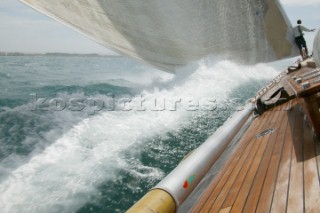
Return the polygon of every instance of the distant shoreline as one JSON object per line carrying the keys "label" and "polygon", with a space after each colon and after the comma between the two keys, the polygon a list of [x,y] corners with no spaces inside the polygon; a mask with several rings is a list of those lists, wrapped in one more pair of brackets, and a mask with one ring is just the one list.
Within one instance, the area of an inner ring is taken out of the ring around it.
{"label": "distant shoreline", "polygon": [[57,52],[49,53],[30,53],[12,52],[0,52],[0,56],[55,56],[72,57],[108,57],[122,57],[119,55],[102,55],[94,53],[90,54],[72,53],[61,53]]}

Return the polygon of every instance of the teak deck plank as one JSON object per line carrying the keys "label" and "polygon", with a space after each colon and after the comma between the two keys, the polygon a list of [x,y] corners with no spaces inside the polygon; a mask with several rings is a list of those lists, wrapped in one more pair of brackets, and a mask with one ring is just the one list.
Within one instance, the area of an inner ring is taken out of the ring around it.
{"label": "teak deck plank", "polygon": [[219,213],[229,213],[232,207],[231,206],[220,210]]}
{"label": "teak deck plank", "polygon": [[271,205],[272,201],[272,196],[269,194],[273,194],[276,183],[277,176],[278,174],[278,170],[284,145],[285,138],[288,124],[288,117],[284,116],[283,120],[276,139],[276,144],[273,151],[269,165],[268,170],[265,172],[269,175],[264,174],[266,175],[263,185],[261,189],[260,197],[257,204],[256,211],[259,212],[269,212],[270,210]]}
{"label": "teak deck plank", "polygon": [[247,156],[242,154],[247,151],[246,150],[250,151],[253,141],[255,140],[255,138],[253,134],[258,127],[261,126],[262,126],[268,122],[269,117],[265,117],[263,121],[265,122],[261,122],[260,125],[255,126],[251,126],[254,128],[251,128],[252,134],[248,136],[249,137],[243,139],[243,143],[245,141],[250,141],[248,142],[247,142],[247,146],[245,150],[244,151],[244,147],[237,152],[237,154],[232,162],[228,168],[229,172],[224,172],[223,176],[221,176],[221,180],[216,178],[219,182],[215,183],[216,184],[213,183],[216,187],[208,190],[208,196],[203,199],[203,205],[202,203],[198,203],[201,205],[196,205],[201,208],[194,208],[193,212],[198,212],[199,210],[204,211],[205,211],[206,208],[210,208],[211,206],[212,205],[208,206],[204,205],[205,202],[212,197],[215,192],[219,193],[224,184],[228,179],[234,169],[234,168],[241,158],[242,160]]}
{"label": "teak deck plank", "polygon": [[[314,138],[311,129],[305,120],[297,99],[295,99],[266,113],[255,121],[241,139],[229,159],[208,188],[191,211],[196,212],[288,212],[317,212],[320,196],[320,175],[319,171],[320,159],[320,146],[319,141]],[[274,132],[266,135],[260,138],[256,138],[257,134],[270,128],[275,128]]]}
{"label": "teak deck plank", "polygon": [[318,138],[317,138],[314,143],[315,145],[316,161],[318,169],[317,167],[319,181],[320,184],[320,142]]}
{"label": "teak deck plank", "polygon": [[315,156],[315,143],[312,137],[312,134],[311,127],[306,124],[303,127],[304,157],[304,184],[305,206],[305,212],[311,212],[318,207],[319,209],[319,201],[320,193],[319,178],[317,169],[317,164]]}
{"label": "teak deck plank", "polygon": [[[246,164],[237,178],[237,180],[233,185],[225,201],[224,202],[223,207],[227,207],[228,206],[233,205],[242,185],[243,182],[251,165],[254,155],[253,156],[253,157],[247,160],[250,162],[246,163]],[[277,117],[278,116],[274,116],[275,120]],[[256,144],[260,144],[259,142]],[[266,129],[268,129],[267,126]],[[274,125],[273,123],[272,126]],[[252,153],[254,154],[256,153]]]}
{"label": "teak deck plank", "polygon": [[198,202],[196,206],[192,209],[192,212],[205,212],[205,208],[211,207],[211,205],[207,206],[206,204],[214,192],[220,192],[221,188],[222,187],[223,187],[226,181],[227,181],[233,170],[239,161],[239,159],[246,157],[242,154],[247,150],[251,151],[250,150],[254,140],[255,140],[255,136],[254,133],[255,133],[257,129],[266,124],[269,122],[269,116],[263,116],[261,122],[258,122],[257,125],[251,125],[248,129],[251,134],[249,134],[241,139],[236,147],[238,147],[237,151],[234,153],[234,157],[229,160],[225,165],[226,165],[225,169],[222,170],[213,181],[206,191],[206,192]]}
{"label": "teak deck plank", "polygon": [[[248,157],[247,161],[243,166],[241,169],[241,171],[238,175],[229,192],[223,203],[222,208],[225,208],[229,206],[233,205],[242,185],[243,181],[244,180],[251,165],[253,157],[255,156],[256,151],[251,153],[250,152],[250,157]],[[264,130],[267,129],[269,124],[269,127],[273,126],[275,124],[276,120],[273,120],[273,121],[264,126]],[[212,207],[211,209],[215,209],[219,207],[220,204],[219,202],[217,206],[217,201]],[[258,150],[258,145],[262,144],[258,141],[256,141],[255,149],[253,150]],[[278,117],[274,116],[275,119]],[[260,127],[258,130],[261,129]],[[262,138],[259,139],[262,140]]]}
{"label": "teak deck plank", "polygon": [[[283,151],[281,157],[279,168],[277,176],[276,183],[273,195],[272,201],[270,204],[271,208],[271,212],[279,213],[286,212],[287,204],[288,184],[289,184],[291,164],[291,159],[293,146],[292,143],[293,138],[292,137],[294,129],[295,128],[287,124],[286,134],[284,144]],[[261,210],[261,212],[267,212],[269,211],[265,211],[269,204],[269,202],[264,203],[262,202],[258,205],[258,210]],[[294,123],[295,119],[295,115],[290,121]],[[262,206],[261,209],[259,209],[259,206]]]}
{"label": "teak deck plank", "polygon": [[250,146],[251,149],[247,149],[246,152],[243,153],[243,158],[242,158],[238,161],[236,166],[229,177],[227,182],[224,185],[221,191],[216,190],[214,194],[208,198],[212,200],[215,199],[215,201],[213,205],[206,205],[205,208],[203,208],[204,211],[208,211],[211,209],[220,209],[221,206],[226,196],[231,188],[233,183],[236,179],[243,165],[247,165],[245,163],[247,159],[250,159],[251,155],[256,152],[257,146],[251,146],[256,144],[257,143],[251,143]]}
{"label": "teak deck plank", "polygon": [[[240,174],[238,174],[237,179],[233,184],[229,192],[229,193],[223,203],[222,208],[226,208],[224,207],[229,206],[233,205],[234,202],[242,185],[243,181],[245,178],[248,171],[251,166],[252,162],[252,159],[256,153],[259,147],[259,143],[255,143],[254,148],[255,151],[251,153],[250,154],[246,163],[244,164]],[[214,209],[214,205],[213,208],[211,209]]]}
{"label": "teak deck plank", "polygon": [[[279,116],[277,126],[275,127],[275,131],[270,137],[268,145],[261,162],[251,188],[250,193],[245,204],[243,212],[254,212],[257,206],[263,185],[265,180],[269,165],[271,163],[272,153],[273,153],[279,139],[283,134],[283,132],[286,130],[282,128],[285,127],[282,122],[285,113],[281,113],[282,116]],[[281,143],[279,147],[281,147],[282,149]],[[273,173],[269,173],[270,176]]]}
{"label": "teak deck plank", "polygon": [[[203,194],[198,203],[192,210],[192,212],[286,212],[320,212],[319,208],[320,192],[320,145],[319,138],[316,138],[314,133],[308,125],[309,121],[305,119],[308,112],[299,98],[294,98],[294,94],[297,95],[297,85],[290,84],[293,75],[300,75],[311,70],[310,68],[303,68],[299,71],[283,76],[279,83],[270,87],[268,91],[264,93],[261,98],[268,98],[277,88],[284,87],[293,100],[289,101],[285,104],[276,107],[266,112],[252,123],[251,127],[246,131],[226,163],[208,188]],[[259,133],[270,128],[275,128],[275,131],[260,138],[254,137]]]}
{"label": "teak deck plank", "polygon": [[262,138],[261,144],[256,155],[254,156],[252,164],[242,185],[238,195],[233,206],[231,210],[231,212],[240,212],[242,211],[246,201],[252,185],[253,179],[254,181],[255,176],[268,144],[270,136],[270,133]]}
{"label": "teak deck plank", "polygon": [[300,112],[296,116],[294,127],[293,147],[292,151],[291,170],[289,188],[288,197],[287,212],[300,212],[298,213],[304,212],[303,181],[303,154],[302,149],[303,151],[302,134],[302,130],[303,116]]}
{"label": "teak deck plank", "polygon": [[253,144],[250,144],[252,147],[250,152],[246,153],[246,158],[243,158],[242,161],[237,162],[237,164],[235,168],[232,173],[227,182],[224,186],[222,191],[217,191],[218,196],[216,200],[212,206],[208,205],[208,208],[206,209],[220,209],[223,202],[229,191],[230,190],[232,189],[234,182],[238,180],[238,173],[243,174],[239,172],[242,171],[243,167],[248,167],[248,165],[250,165],[252,157],[253,157],[257,150],[259,146],[258,147],[258,143],[254,142],[251,143]]}
{"label": "teak deck plank", "polygon": [[269,136],[266,137],[265,136],[261,142],[261,145],[254,159],[253,160],[250,170],[249,170],[245,179],[242,185],[238,195],[236,199],[233,207],[231,210],[231,212],[241,212],[243,208],[244,204],[246,200],[251,187],[251,185],[259,165],[262,158],[264,152],[267,146],[267,141],[268,143]]}

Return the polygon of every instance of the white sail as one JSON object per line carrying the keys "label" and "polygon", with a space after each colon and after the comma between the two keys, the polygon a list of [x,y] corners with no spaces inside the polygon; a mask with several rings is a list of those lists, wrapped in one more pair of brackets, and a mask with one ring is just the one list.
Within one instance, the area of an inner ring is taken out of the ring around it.
{"label": "white sail", "polygon": [[270,61],[296,55],[296,50],[293,46],[293,39],[290,25],[277,0],[148,0],[56,0],[52,1],[44,0],[20,0],[49,16],[54,18],[93,39],[99,43],[119,53],[171,72],[176,67],[212,54],[218,55],[250,63]]}

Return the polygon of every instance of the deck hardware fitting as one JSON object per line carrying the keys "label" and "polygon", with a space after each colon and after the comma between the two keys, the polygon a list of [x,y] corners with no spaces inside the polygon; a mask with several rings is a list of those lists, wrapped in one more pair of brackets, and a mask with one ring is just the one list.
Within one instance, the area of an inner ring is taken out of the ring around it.
{"label": "deck hardware fitting", "polygon": [[263,131],[260,133],[256,135],[256,138],[264,137],[266,135],[270,134],[274,132],[274,128],[273,128]]}

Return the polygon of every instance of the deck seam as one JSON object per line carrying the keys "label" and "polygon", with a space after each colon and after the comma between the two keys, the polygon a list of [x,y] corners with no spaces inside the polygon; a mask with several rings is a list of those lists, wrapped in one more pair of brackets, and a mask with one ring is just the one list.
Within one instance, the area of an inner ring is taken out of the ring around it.
{"label": "deck seam", "polygon": [[[283,211],[286,212],[288,211],[288,203],[290,187],[291,180],[293,151],[294,147],[293,142],[293,136],[295,129],[297,117],[298,101],[295,99],[290,102],[290,108],[287,112],[288,119],[284,145],[279,163],[278,172],[275,182],[275,185],[273,191],[269,212],[277,212],[280,210],[275,208],[283,207]],[[285,200],[275,200],[276,198],[279,199],[283,198]],[[281,187],[285,183],[285,188]],[[287,193],[281,193],[285,191]],[[280,204],[279,201],[283,201]]]}
{"label": "deck seam", "polygon": [[[292,157],[294,145],[293,142],[293,137],[291,142],[292,146],[291,144],[290,157],[290,167],[289,172],[288,183],[287,190],[286,207],[285,212],[288,212],[288,207],[289,197],[290,185],[291,179],[292,163]],[[295,111],[294,116],[294,118],[292,122],[293,124],[292,130],[294,133],[295,129],[296,123],[296,118],[297,114]]]}
{"label": "deck seam", "polygon": [[[275,173],[277,173],[274,186],[273,187],[272,193],[271,204],[269,210],[270,213],[272,209],[272,207],[273,201],[275,193],[276,187],[277,183],[276,185],[278,179],[279,173],[280,168],[282,159],[283,159],[283,155],[285,150],[284,151],[285,144],[283,144],[281,152],[281,154],[278,165],[277,170],[277,172]],[[287,123],[286,128],[286,132],[288,129],[289,124]],[[259,197],[259,201],[260,203],[260,199]],[[292,146],[291,147],[292,149]]]}
{"label": "deck seam", "polygon": [[[238,178],[243,168],[243,167],[248,159],[248,156],[250,155],[248,155],[241,167],[240,170],[237,175],[236,179]],[[250,163],[250,165],[247,171],[246,172],[246,173],[244,178],[244,180],[247,175],[250,169],[253,162],[252,160]],[[223,207],[226,200],[227,199],[231,189],[229,190],[227,195],[223,201],[222,205],[221,206]],[[258,147],[256,148],[255,153],[256,154],[260,147],[261,143],[260,143]],[[235,182],[234,181],[231,187],[232,188],[234,186]],[[238,194],[240,190],[239,190],[237,194],[236,192],[236,198]],[[254,143],[252,146],[252,150],[254,147]],[[256,140],[255,141],[256,143]],[[241,187],[240,188],[241,190]]]}
{"label": "deck seam", "polygon": [[[303,197],[303,192],[304,188],[303,181],[303,151],[302,153],[303,144],[300,143],[303,139],[302,129],[303,127],[303,115],[301,111],[301,107],[298,105],[295,107],[297,107],[295,115],[296,117],[294,125],[294,132],[297,132],[296,133],[292,139],[293,147],[291,163],[292,163],[293,159],[297,161],[294,165],[294,166],[293,170],[291,169],[290,177],[289,190],[287,206],[287,211],[290,211],[289,207],[294,208],[293,206],[297,206],[297,205],[296,201],[302,199],[300,204],[301,204],[300,208],[301,212],[304,212]],[[296,188],[291,188],[294,186],[291,184],[298,184]],[[294,164],[291,164],[291,168],[293,165]],[[294,179],[291,178],[292,176]],[[298,161],[301,160],[300,162]],[[291,181],[294,180],[293,182]]]}
{"label": "deck seam", "polygon": [[[231,166],[232,169],[229,175],[227,175],[227,179],[231,175],[233,171],[237,164],[235,163],[232,167],[233,162],[238,158],[240,159],[241,158],[241,154],[239,146],[240,143],[239,142],[235,148],[235,153],[234,151],[235,156],[233,158],[231,154],[230,156],[231,156],[230,160],[225,163],[224,165],[228,166],[227,167],[226,169],[221,171],[221,178],[225,177],[224,176],[228,171],[229,166]],[[208,196],[204,202],[200,202],[204,204],[202,206],[199,210],[200,212],[204,208],[206,203],[209,201],[211,196],[214,192],[220,181],[219,179],[213,188],[212,188],[211,192]],[[271,116],[264,116],[263,121],[264,122],[260,122],[255,128],[252,129],[255,131],[266,123],[267,123],[268,119]],[[254,143],[255,139],[253,134],[248,138],[252,138],[251,139],[247,141],[243,141],[242,147],[243,146],[250,146],[248,145]],[[218,176],[217,174],[213,179],[209,185],[211,185]],[[197,208],[193,208],[192,211],[193,211]],[[246,148],[242,149],[245,150]],[[199,201],[201,199],[200,197]],[[253,121],[254,122],[257,120]],[[204,193],[205,195],[205,192]]]}
{"label": "deck seam", "polygon": [[[251,185],[250,189],[243,207],[243,210],[247,208],[247,205],[248,199],[255,185],[255,181],[256,183],[258,173],[261,171],[261,167],[264,160],[266,160],[267,166],[268,169],[271,161],[272,155],[276,145],[276,140],[278,136],[278,133],[280,129],[281,123],[284,118],[285,115],[279,111],[277,117],[276,121],[280,120],[280,122],[275,124],[277,124],[277,126],[275,127],[277,130],[277,135],[270,135],[268,139],[268,145],[267,145],[260,162]],[[256,204],[255,209],[254,207],[255,211],[256,211],[260,198],[262,190],[260,190],[259,197]],[[266,176],[266,175],[264,175],[262,183],[262,187],[265,182]],[[267,153],[268,154],[267,151],[272,151],[268,157]],[[268,148],[272,149],[273,150],[268,150]],[[274,143],[270,145],[269,143],[273,143],[272,142]],[[275,142],[272,141],[273,138]],[[266,173],[268,171],[267,169]]]}
{"label": "deck seam", "polygon": [[[250,155],[250,151],[251,151],[256,147],[254,146],[257,140],[256,138],[253,142],[253,139],[250,145],[251,146],[248,154],[244,160],[241,166],[238,171],[234,181],[232,184],[232,185],[228,191],[228,192],[223,200],[222,204],[221,202],[220,210],[222,206],[223,209],[223,205],[232,187],[233,186],[234,186],[236,178],[237,179],[243,168],[243,167],[247,161]],[[215,199],[215,202],[211,205],[210,210],[212,209],[212,208],[216,202],[216,201],[219,196]],[[256,148],[255,153],[257,152],[260,146],[260,145],[257,147]],[[231,174],[230,175],[235,171],[235,168],[234,168]],[[235,167],[238,167],[236,166],[240,164],[236,164]],[[251,166],[252,162],[252,160],[250,163]],[[224,185],[224,187],[226,183],[227,185],[227,181]],[[248,168],[248,170],[247,173],[249,170]]]}
{"label": "deck seam", "polygon": [[320,172],[319,165],[320,167],[318,160],[318,159],[320,155],[319,140],[320,139],[316,136],[313,137],[315,137],[314,142],[314,149],[316,160],[317,169],[318,175],[318,179],[320,185]]}
{"label": "deck seam", "polygon": [[[272,212],[272,208],[275,194],[276,190],[276,188],[278,180],[280,174],[279,171],[281,167],[281,163],[284,159],[285,145],[285,137],[283,140],[283,144],[279,161],[277,171],[277,173],[274,186],[273,185],[273,190],[272,194],[271,203],[269,211],[270,213]],[[289,175],[291,171],[291,163],[292,147],[293,147],[291,142],[290,158],[290,162]],[[286,135],[288,130],[289,131],[290,126],[289,123],[289,118],[288,116],[288,120],[286,124]],[[292,102],[290,100],[290,106],[292,106]],[[290,174],[289,177],[290,179]],[[295,123],[295,120],[294,121]],[[289,187],[289,184],[288,185]]]}
{"label": "deck seam", "polygon": [[[251,166],[248,172],[252,171],[254,174],[254,178],[252,179],[253,181],[255,177],[259,167],[262,159],[267,148],[269,139],[270,139],[270,135],[269,135],[265,137],[267,138],[263,138],[259,146],[258,151],[259,153],[259,150],[262,144],[266,143],[265,146],[261,152],[261,157],[258,156],[258,159],[256,155],[252,160],[254,163],[255,159],[259,160],[259,162],[257,166],[256,171],[255,171],[251,169],[256,169],[252,167]],[[246,198],[243,203],[243,206],[241,207],[241,211],[243,211],[243,209],[247,200],[249,194],[251,189],[252,185],[250,185],[250,188],[246,194]],[[239,196],[239,194],[243,188],[246,181],[248,177],[248,173],[247,173],[240,189],[238,194]],[[235,206],[235,202],[236,204],[239,197],[238,195],[237,198],[234,203],[232,208],[231,210],[232,212]],[[276,117],[275,121],[277,121],[277,116],[274,117]],[[266,140],[265,142],[263,141],[264,139]],[[278,114],[280,113],[277,110]],[[269,113],[270,117],[271,117],[271,112],[270,115]],[[271,121],[269,124],[270,125]]]}
{"label": "deck seam", "polygon": [[[279,170],[280,166],[281,159],[284,149],[285,141],[285,137],[287,133],[288,126],[289,124],[288,123],[289,119],[288,118],[284,112],[281,112],[283,115],[281,122],[281,125],[286,120],[284,129],[283,127],[284,132],[280,133],[281,128],[279,128],[279,133],[276,138],[277,139],[279,139],[275,144],[272,152],[271,155],[269,163],[264,180],[262,185],[261,192],[259,196],[255,210],[256,213],[260,204],[261,198],[261,197],[263,194],[265,187],[264,187],[266,183],[267,175],[272,169],[272,165],[271,164],[274,157],[275,153],[274,153],[277,146],[280,142],[280,148],[281,152],[277,158],[275,163],[277,166],[276,171],[275,169],[274,175],[275,179],[274,180],[271,184],[274,184],[272,191],[272,195],[270,201],[270,205],[272,202],[278,175]],[[271,204],[270,207],[269,209],[271,209]],[[278,135],[281,134],[283,135]]]}
{"label": "deck seam", "polygon": [[318,198],[319,200],[320,190],[320,185],[318,181],[318,174],[316,161],[316,157],[314,151],[315,144],[314,143],[316,139],[313,135],[314,134],[311,129],[308,123],[304,122],[304,147],[304,166],[304,188],[305,208],[305,212],[315,212],[316,209],[318,209],[319,204],[317,204]]}
{"label": "deck seam", "polygon": [[[259,143],[258,147],[257,147],[254,155],[253,158],[251,158],[250,166],[248,168],[244,177],[241,185],[237,193],[236,194],[235,199],[232,204],[231,206],[233,207],[234,203],[235,202],[237,197],[241,190],[242,186],[244,182],[247,177],[248,173],[249,172],[254,161],[252,159],[256,158],[254,157],[260,148],[262,143],[260,143]],[[230,192],[230,189],[229,192],[227,196],[225,198],[222,204],[222,207],[224,207],[224,203],[226,202],[226,198],[227,199]],[[270,113],[265,117],[271,118],[273,117],[271,113]],[[244,164],[243,164],[240,171],[239,172],[237,176],[237,178],[240,174],[240,173],[242,170]],[[267,125],[271,125],[269,124],[273,122],[272,120],[271,122],[267,123]],[[274,121],[275,123],[277,119],[275,119]],[[255,140],[255,143],[257,143],[257,140]],[[234,182],[232,186],[236,183]],[[260,128],[261,127],[257,128],[260,129]],[[262,140],[260,141],[262,142]]]}
{"label": "deck seam", "polygon": [[[288,207],[289,197],[290,185],[291,179],[292,163],[292,158],[293,150],[294,146],[292,142],[290,143],[292,143],[290,153],[290,165],[288,181],[287,192],[286,207],[285,213],[286,212],[288,212]],[[293,125],[295,126],[296,118],[295,116],[294,123]],[[294,130],[294,126],[292,129]]]}
{"label": "deck seam", "polygon": [[[255,140],[251,142],[250,145],[251,147],[248,148],[250,149],[248,154],[245,158],[243,163],[242,164],[240,169],[238,173],[239,174],[243,166],[247,160],[250,152],[254,147],[254,143],[257,141]],[[210,211],[216,202],[219,197],[219,195],[215,198],[214,203],[213,201],[211,207],[210,205],[209,211]],[[230,174],[229,179],[230,177],[235,170],[238,164],[235,164],[235,166]],[[225,182],[222,188],[224,188],[224,186],[228,183],[226,182]],[[220,209],[221,211],[221,207],[223,204],[223,202],[222,205],[221,204]],[[228,193],[230,191],[229,189]],[[238,178],[238,175],[237,176]]]}
{"label": "deck seam", "polygon": [[[212,190],[211,193],[210,193],[200,209],[200,211],[204,209],[202,208],[205,208],[206,205],[205,205],[210,199],[210,198],[216,189],[217,185],[218,186],[220,182],[220,180],[219,180]],[[232,168],[231,172],[230,173],[226,178],[228,179],[234,170],[234,168],[235,168],[237,164],[235,164]],[[223,178],[227,172],[228,170],[227,168],[221,176],[221,178]],[[253,143],[251,139],[249,142],[245,143],[247,146],[247,147],[251,144]],[[238,156],[232,159],[230,163],[233,163],[236,159],[237,158],[238,158]],[[214,177],[212,182],[214,181],[217,176],[215,177]],[[239,154],[239,159],[241,159],[240,155]],[[223,185],[224,186],[226,183],[223,184]],[[215,199],[213,203],[214,203],[216,199]],[[229,162],[228,163],[229,165]]]}
{"label": "deck seam", "polygon": [[[274,110],[267,112],[258,119],[253,121],[251,128],[245,131],[243,137],[231,151],[229,159],[224,163],[220,173],[214,176],[210,184],[211,188],[203,193],[198,202],[190,211],[195,212],[258,212],[288,212],[292,211],[305,212],[317,209],[318,189],[320,185],[320,160],[319,156],[320,150],[320,145],[307,124],[301,106],[297,100],[293,100],[274,108]],[[257,133],[268,129],[273,127],[275,132],[257,138]],[[202,195],[204,199],[201,201]]]}
{"label": "deck seam", "polygon": [[[239,196],[239,192],[240,193],[242,188],[243,188],[246,178],[247,180],[248,174],[250,171],[252,167],[251,166],[247,173],[243,182],[242,181],[242,185],[237,195],[237,199]],[[246,196],[246,200],[245,198],[244,204],[246,203],[249,193],[251,189],[251,186],[253,185],[251,185],[247,195]],[[263,153],[260,159],[260,162],[261,162],[262,157],[265,152],[267,145],[266,145],[263,151]],[[260,143],[257,151],[258,152],[263,143]],[[252,163],[256,160],[253,160],[257,158],[254,157],[252,161]],[[243,204],[241,211],[242,213],[244,206]],[[257,171],[253,172],[255,173],[256,176]],[[238,200],[236,199],[234,203],[238,202],[236,201]],[[269,137],[268,139],[269,142]],[[266,136],[268,137],[270,136]],[[259,166],[260,164],[259,162]],[[233,206],[234,208],[234,205]]]}
{"label": "deck seam", "polygon": [[[248,140],[250,141],[246,143],[247,145],[245,149],[244,148],[244,153],[249,147],[248,155],[245,156],[245,160],[244,158],[243,161],[242,165],[240,169],[240,171],[243,165],[246,161],[249,155],[250,155],[250,151],[254,148],[254,145],[257,139],[253,137],[250,139],[252,140]],[[232,170],[228,176],[228,180],[230,177],[234,172],[238,164],[239,163],[235,163],[234,168],[233,166]],[[212,204],[209,209],[210,210],[215,203],[219,196],[219,195],[214,199],[214,203],[213,201]],[[225,185],[226,185],[228,181],[226,181],[221,188],[222,189],[223,189]],[[210,200],[211,195],[215,192],[213,191],[210,195],[208,200]],[[260,125],[259,126],[255,128],[255,130],[259,129]],[[241,158],[241,157],[237,160],[239,161]],[[266,118],[265,123],[267,120]],[[263,126],[262,123],[261,126]],[[255,135],[251,135],[253,136]],[[266,117],[267,119],[267,116]]]}

